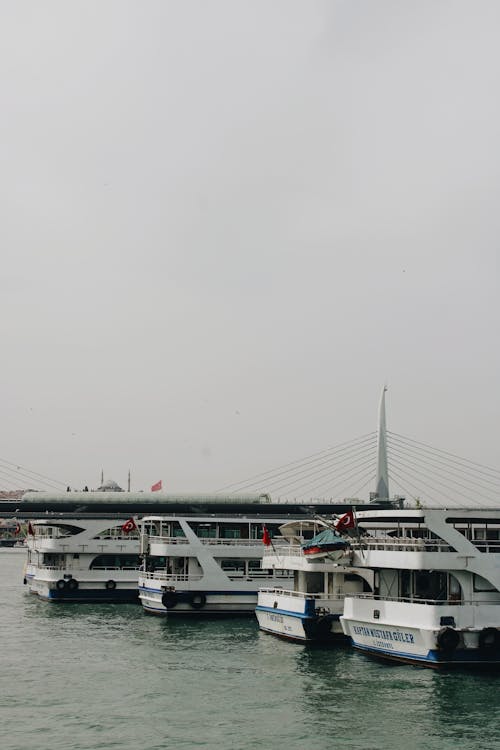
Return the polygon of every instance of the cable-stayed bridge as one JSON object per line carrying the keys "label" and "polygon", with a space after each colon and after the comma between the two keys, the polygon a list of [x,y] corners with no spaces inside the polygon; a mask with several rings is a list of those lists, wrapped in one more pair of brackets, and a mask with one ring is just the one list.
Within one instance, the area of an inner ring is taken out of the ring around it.
{"label": "cable-stayed bridge", "polygon": [[[465,507],[485,507],[500,506],[500,470],[486,466],[406,436],[387,430],[385,434],[386,439],[388,479],[393,493],[404,497],[410,505]],[[229,485],[222,487],[217,491],[232,492],[265,491],[282,501],[320,498],[369,500],[377,484],[377,467],[378,433],[374,431],[349,441]]]}

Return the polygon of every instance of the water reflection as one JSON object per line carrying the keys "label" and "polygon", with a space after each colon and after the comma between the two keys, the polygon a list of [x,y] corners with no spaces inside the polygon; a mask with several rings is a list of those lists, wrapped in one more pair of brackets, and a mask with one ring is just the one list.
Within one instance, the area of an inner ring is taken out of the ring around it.
{"label": "water reflection", "polygon": [[[424,747],[428,750],[438,750],[459,743],[462,748],[500,748],[500,714],[497,704],[498,676],[493,674],[445,673],[406,665],[392,666],[374,661],[353,650],[332,648],[326,649],[301,648],[296,654],[296,672],[301,685],[302,699],[316,731],[329,732],[333,715],[338,732],[337,739],[347,748],[368,747],[372,750],[399,748],[404,744],[405,749]],[[416,737],[402,739],[400,731],[404,727],[407,733],[409,727],[416,727]]]}

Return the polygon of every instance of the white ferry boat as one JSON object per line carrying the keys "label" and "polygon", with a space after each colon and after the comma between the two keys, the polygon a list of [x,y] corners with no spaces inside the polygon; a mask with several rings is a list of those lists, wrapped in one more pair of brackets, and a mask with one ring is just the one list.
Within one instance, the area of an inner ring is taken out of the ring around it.
{"label": "white ferry boat", "polygon": [[[260,629],[289,640],[304,642],[345,639],[340,620],[343,609],[344,596],[348,593],[371,591],[373,587],[373,574],[368,568],[359,569],[351,566],[352,553],[349,540],[331,531],[329,526],[321,520],[292,521],[280,527],[281,536],[265,549],[262,566],[270,570],[284,568],[293,571],[292,587],[273,586],[259,589],[256,613]],[[330,538],[323,544],[325,532],[330,532]]]}
{"label": "white ferry boat", "polygon": [[425,509],[395,511],[362,511],[357,514],[358,527],[368,532],[354,548],[353,565],[372,570],[374,577],[374,592],[346,596],[341,621],[342,627],[354,647],[375,657],[437,668],[448,667],[500,667],[500,510]]}
{"label": "white ferry boat", "polygon": [[139,555],[139,536],[136,530],[127,531],[123,528],[126,523],[126,518],[95,517],[74,514],[60,514],[30,521],[27,539],[27,557],[24,579],[29,591],[50,602],[129,602],[137,600],[137,579],[141,561]]}
{"label": "white ferry boat", "polygon": [[217,515],[199,514],[192,516],[147,516],[141,520],[141,550],[144,554],[144,568],[139,574],[139,597],[146,613],[158,615],[240,615],[254,613],[259,585],[279,582],[281,585],[290,580],[290,573],[284,569],[262,569],[261,563],[264,547],[262,538],[264,533],[272,537],[284,519],[265,514],[264,509],[261,514],[244,515],[224,514]]}

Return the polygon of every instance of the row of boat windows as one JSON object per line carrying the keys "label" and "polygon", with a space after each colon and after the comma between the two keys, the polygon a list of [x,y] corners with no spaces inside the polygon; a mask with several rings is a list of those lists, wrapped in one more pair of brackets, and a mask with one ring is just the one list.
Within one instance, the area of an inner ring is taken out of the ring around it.
{"label": "row of boat windows", "polygon": [[[380,570],[375,576],[375,583],[376,593],[383,597],[396,597],[412,599],[421,599],[441,601],[458,600],[462,597],[462,590],[458,579],[450,573],[439,571]],[[488,581],[479,575],[473,574],[473,592],[492,592],[496,591],[495,587]]]}
{"label": "row of boat windows", "polygon": [[[62,525],[52,526],[39,524],[33,526],[34,532],[37,537],[42,538],[61,539],[71,537],[84,531],[84,528],[70,525]],[[128,535],[124,532],[121,524],[101,531],[92,539],[121,539],[129,537],[130,533]]]}
{"label": "row of boat windows", "polygon": [[[141,568],[141,559],[139,555],[120,553],[122,554],[105,554],[96,556],[92,561],[89,567],[91,569],[118,569]],[[260,560],[224,559],[216,560],[224,572],[240,575],[264,574],[273,575],[273,570],[261,570]],[[45,553],[42,557],[42,564],[49,566],[60,566],[68,562],[67,556],[63,554],[51,553]],[[148,571],[165,570],[171,572],[169,559],[165,557],[151,557],[148,561]],[[175,558],[176,572],[187,572],[188,558]],[[289,575],[286,571],[277,570],[275,575]],[[75,552],[70,558],[74,560],[81,556]]]}
{"label": "row of boat windows", "polygon": [[[123,554],[105,554],[97,556],[90,563],[89,569],[94,569],[107,568],[112,569],[139,568],[141,564],[141,559],[139,555],[122,553]],[[41,564],[48,566],[63,566],[71,560],[76,560],[80,558],[79,553],[75,553],[70,556],[56,553],[44,553],[42,556]]]}
{"label": "row of boat windows", "polygon": [[[273,572],[276,576],[284,576],[289,577],[289,571],[278,569],[262,569],[261,564],[259,559],[243,560],[245,559],[214,558],[224,572],[230,575],[245,576],[259,575],[262,576],[273,576]],[[186,558],[176,557],[171,559],[161,556],[149,557],[147,561],[147,572],[163,571],[176,574],[188,574],[190,562],[195,558]]]}
{"label": "row of boat windows", "polygon": [[[190,522],[189,526],[196,535],[200,538],[235,539],[251,539],[260,540],[263,536],[263,523],[244,523]],[[159,537],[185,537],[184,532],[179,522],[147,522],[143,524],[144,531],[148,536]],[[271,539],[279,534],[279,525],[268,524],[267,529]]]}
{"label": "row of boat windows", "polygon": [[[260,540],[263,536],[263,523],[198,523],[192,522],[189,526],[199,538],[240,539],[251,539]],[[179,522],[164,522],[144,523],[144,532],[149,536],[178,537],[185,537],[185,534]],[[43,538],[66,538],[82,532],[84,529],[76,526],[62,525],[53,526],[43,525],[36,525],[35,530],[36,536]],[[101,531],[92,538],[95,539],[111,540],[115,539],[130,538],[138,535],[137,530],[125,535],[121,524]],[[278,525],[269,524],[267,528],[271,538],[279,535]]]}
{"label": "row of boat windows", "polygon": [[[500,541],[500,528],[482,527],[470,527],[455,527],[464,537],[473,542],[492,541]],[[441,537],[425,528],[419,529],[401,529],[388,532],[388,536],[395,538],[414,539],[419,539],[429,542],[439,542],[446,544]]]}

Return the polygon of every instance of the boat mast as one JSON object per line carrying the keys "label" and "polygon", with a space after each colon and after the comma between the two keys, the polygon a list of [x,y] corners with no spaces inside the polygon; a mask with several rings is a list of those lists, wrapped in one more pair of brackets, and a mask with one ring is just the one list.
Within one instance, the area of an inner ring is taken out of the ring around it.
{"label": "boat mast", "polygon": [[379,500],[389,500],[389,495],[388,465],[387,458],[386,420],[385,407],[385,393],[387,390],[387,386],[384,386],[379,405],[377,443],[377,465],[376,488],[376,498]]}

